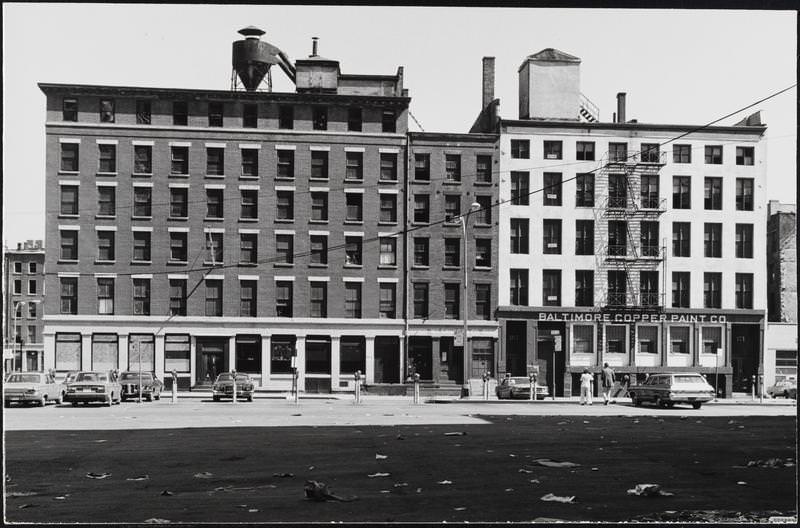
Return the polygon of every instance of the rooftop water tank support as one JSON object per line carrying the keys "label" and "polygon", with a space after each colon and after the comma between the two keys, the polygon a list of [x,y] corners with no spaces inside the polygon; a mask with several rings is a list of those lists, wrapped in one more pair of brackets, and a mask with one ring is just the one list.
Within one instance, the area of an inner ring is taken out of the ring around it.
{"label": "rooftop water tank support", "polygon": [[293,83],[296,70],[284,53],[276,47],[259,39],[266,32],[254,26],[249,26],[237,32],[246,38],[234,42],[232,48],[232,61],[231,90],[239,90],[239,80],[246,91],[257,91],[262,84],[266,84],[266,90],[271,91],[272,87],[270,69],[273,64],[279,65]]}

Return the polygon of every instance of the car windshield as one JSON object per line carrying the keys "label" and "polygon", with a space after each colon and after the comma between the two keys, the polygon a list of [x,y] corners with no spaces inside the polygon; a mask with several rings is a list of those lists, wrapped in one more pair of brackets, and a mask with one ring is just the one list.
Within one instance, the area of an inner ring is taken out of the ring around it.
{"label": "car windshield", "polygon": [[13,374],[8,377],[7,382],[12,383],[40,383],[40,376],[37,374]]}
{"label": "car windshield", "polygon": [[86,381],[107,381],[107,376],[105,373],[87,372],[83,372],[78,374],[75,380],[79,382]]}
{"label": "car windshield", "polygon": [[[227,373],[223,373],[218,376],[217,381],[232,381],[233,378],[231,374]],[[245,374],[236,374],[236,381],[249,381],[249,377]]]}
{"label": "car windshield", "polygon": [[[140,374],[136,373],[123,373],[121,377],[122,380],[138,380]],[[142,373],[141,376],[142,380],[147,381],[151,379],[149,373]]]}
{"label": "car windshield", "polygon": [[673,382],[678,383],[705,384],[705,379],[700,376],[692,375],[676,375]]}

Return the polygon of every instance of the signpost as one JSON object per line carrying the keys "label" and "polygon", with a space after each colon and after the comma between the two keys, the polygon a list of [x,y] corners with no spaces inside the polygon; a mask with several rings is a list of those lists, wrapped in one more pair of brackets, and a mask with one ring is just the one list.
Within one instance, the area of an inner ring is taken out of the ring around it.
{"label": "signpost", "polygon": [[297,356],[293,355],[291,358],[291,367],[293,375],[292,380],[292,384],[294,396],[294,401],[296,406],[298,403],[298,394],[299,390],[298,383],[298,373],[296,364],[297,362]]}
{"label": "signpost", "polygon": [[137,399],[137,403],[140,404],[142,403],[142,370],[141,349],[141,345],[140,341],[136,340],[134,342],[134,349],[137,355],[138,359],[138,380],[137,390],[138,394]]}
{"label": "signpost", "polygon": [[714,401],[717,402],[717,397],[719,393],[718,376],[719,361],[720,357],[723,353],[723,349],[718,347],[716,351],[717,353],[715,359],[715,394]]}

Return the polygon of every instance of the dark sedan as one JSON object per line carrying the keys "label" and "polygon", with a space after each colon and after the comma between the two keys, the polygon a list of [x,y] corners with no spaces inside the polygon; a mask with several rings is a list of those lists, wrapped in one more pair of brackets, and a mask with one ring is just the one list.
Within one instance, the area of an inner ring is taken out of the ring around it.
{"label": "dark sedan", "polygon": [[[212,387],[212,396],[214,401],[218,401],[222,398],[233,398],[234,380],[232,373],[223,373],[218,375]],[[235,376],[236,392],[237,399],[245,399],[251,402],[253,401],[254,388],[254,384],[248,374],[237,373]]]}
{"label": "dark sedan", "polygon": [[155,375],[150,372],[144,372],[128,371],[122,373],[120,377],[120,382],[122,386],[122,400],[124,401],[129,398],[138,398],[139,394],[139,388],[141,387],[141,397],[147,401],[160,400],[163,384]]}
{"label": "dark sedan", "polygon": [[[523,376],[519,377],[508,377],[500,380],[496,388],[496,394],[499,399],[526,399],[530,398],[530,381],[528,377]],[[542,399],[549,395],[549,391],[547,386],[536,384],[535,389],[535,398]]]}

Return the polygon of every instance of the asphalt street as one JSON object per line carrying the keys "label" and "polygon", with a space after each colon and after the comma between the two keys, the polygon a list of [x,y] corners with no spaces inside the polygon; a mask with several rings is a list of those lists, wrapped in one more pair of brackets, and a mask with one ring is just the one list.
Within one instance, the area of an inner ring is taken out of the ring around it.
{"label": "asphalt street", "polygon": [[[164,400],[147,404],[128,403],[110,408],[58,406],[5,409],[5,521],[18,522],[332,522],[449,522],[561,520],[574,521],[683,520],[765,520],[773,516],[796,516],[797,505],[796,407],[792,405],[706,405],[702,409],[633,407],[628,404],[580,406],[572,402],[461,402],[414,405],[404,398],[371,398],[356,406],[349,400],[262,400],[234,405],[195,398],[172,404]],[[309,479],[325,483],[332,494],[344,500],[311,501],[305,497],[304,485]],[[639,497],[626,492],[641,483],[659,484],[670,496]],[[550,468],[542,459],[572,463]]]}

